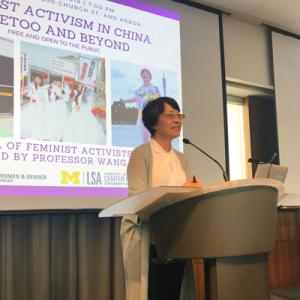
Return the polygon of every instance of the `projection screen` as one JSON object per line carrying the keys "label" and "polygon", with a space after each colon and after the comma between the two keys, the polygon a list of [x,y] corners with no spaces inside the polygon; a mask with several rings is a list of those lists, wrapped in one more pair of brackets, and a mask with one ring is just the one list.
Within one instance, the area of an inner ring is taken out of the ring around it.
{"label": "projection screen", "polygon": [[[155,5],[154,1],[82,1],[37,0],[29,2],[0,0],[0,33],[0,66],[1,79],[0,134],[0,204],[2,210],[69,209],[96,209],[101,208],[127,195],[126,167],[132,149],[149,138],[140,125],[140,113],[144,103],[161,94],[175,98],[188,116],[184,129],[184,134],[195,141],[200,143],[223,163],[225,159],[224,140],[223,107],[218,15],[167,1],[163,8]],[[217,169],[192,149],[187,149],[186,153],[196,175],[208,182],[216,181],[220,177]],[[145,75],[151,78],[151,88],[145,88],[143,82]],[[173,146],[182,151],[182,143],[180,138]]]}
{"label": "projection screen", "polygon": [[286,191],[292,193],[299,193],[300,155],[300,141],[299,137],[300,127],[300,121],[299,117],[300,105],[299,97],[300,93],[300,87],[299,83],[300,73],[300,40],[286,35],[275,32],[272,32],[273,55],[274,67],[274,72],[276,99],[277,118],[278,126],[278,134],[280,161],[280,164],[288,167],[289,169],[285,184]]}

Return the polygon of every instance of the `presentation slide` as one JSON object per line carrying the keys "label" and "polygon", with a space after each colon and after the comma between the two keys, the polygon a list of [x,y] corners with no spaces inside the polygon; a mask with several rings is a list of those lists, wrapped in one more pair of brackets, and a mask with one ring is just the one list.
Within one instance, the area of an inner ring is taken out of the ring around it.
{"label": "presentation slide", "polygon": [[[127,196],[127,184],[126,169],[132,149],[150,138],[141,121],[141,111],[146,103],[160,96],[169,96],[174,98],[181,104],[180,26],[178,13],[138,1],[64,0],[50,0],[14,1],[0,0],[0,196],[67,196],[102,197],[107,196],[122,197]],[[184,147],[178,140],[175,145],[180,151]]]}

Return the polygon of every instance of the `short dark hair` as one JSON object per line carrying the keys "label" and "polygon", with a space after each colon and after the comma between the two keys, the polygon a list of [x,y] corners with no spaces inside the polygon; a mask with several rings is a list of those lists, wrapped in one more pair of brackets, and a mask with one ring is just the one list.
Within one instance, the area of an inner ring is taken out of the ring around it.
{"label": "short dark hair", "polygon": [[144,125],[150,133],[152,138],[153,137],[155,136],[156,129],[154,129],[154,127],[157,123],[160,115],[164,113],[165,104],[168,104],[173,108],[179,111],[180,113],[180,108],[178,104],[173,98],[167,97],[160,97],[156,99],[148,102],[145,106],[142,112],[142,118]]}

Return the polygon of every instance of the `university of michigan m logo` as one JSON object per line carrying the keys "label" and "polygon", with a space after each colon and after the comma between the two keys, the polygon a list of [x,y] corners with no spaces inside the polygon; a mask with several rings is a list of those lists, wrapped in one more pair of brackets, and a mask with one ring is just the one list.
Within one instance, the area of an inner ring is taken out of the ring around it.
{"label": "university of michigan m logo", "polygon": [[75,171],[72,173],[67,172],[69,171],[62,170],[61,173],[61,184],[68,184],[79,185],[80,183],[80,173],[79,171]]}

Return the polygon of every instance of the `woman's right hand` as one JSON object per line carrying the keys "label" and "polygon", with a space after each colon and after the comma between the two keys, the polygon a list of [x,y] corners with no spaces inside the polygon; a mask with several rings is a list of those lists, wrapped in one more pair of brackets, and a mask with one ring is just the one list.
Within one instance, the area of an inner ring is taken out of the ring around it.
{"label": "woman's right hand", "polygon": [[182,186],[186,187],[190,187],[201,188],[203,187],[203,185],[200,180],[197,176],[193,176],[193,180],[190,180],[183,184],[185,185]]}

